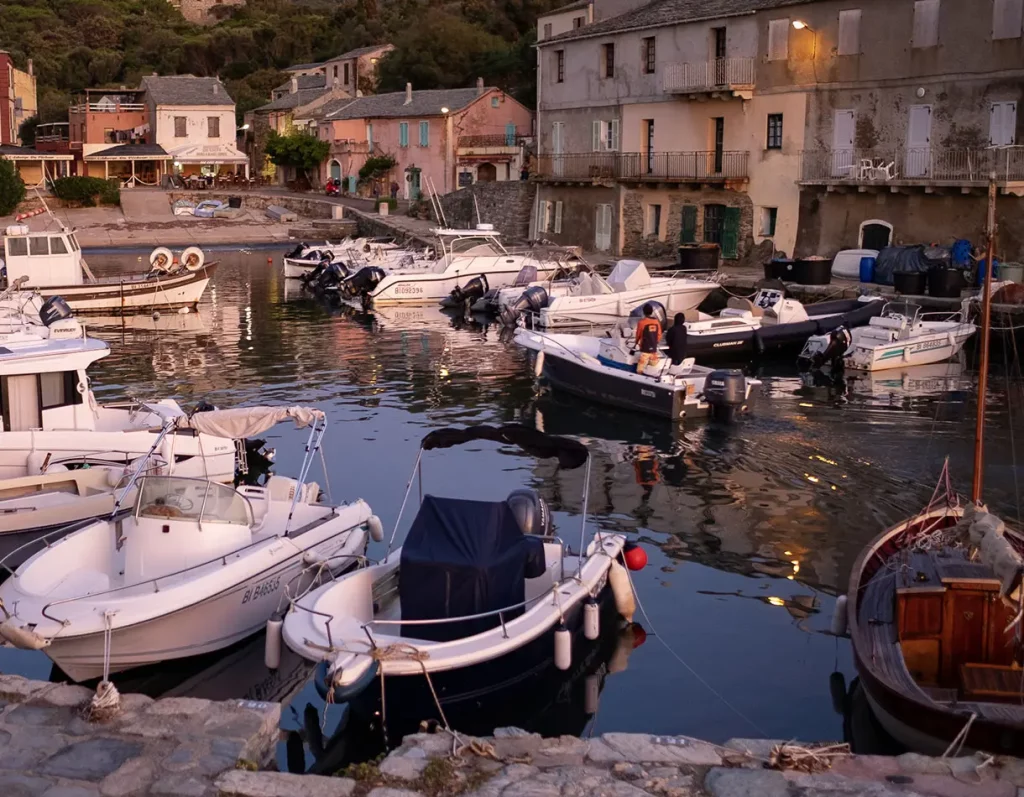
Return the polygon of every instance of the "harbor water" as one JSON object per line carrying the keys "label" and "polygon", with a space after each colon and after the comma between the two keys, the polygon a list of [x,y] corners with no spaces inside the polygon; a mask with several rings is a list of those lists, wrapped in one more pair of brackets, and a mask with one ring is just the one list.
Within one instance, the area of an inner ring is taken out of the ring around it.
{"label": "harbor water", "polygon": [[[600,699],[595,711],[573,713],[584,689],[555,683],[549,695],[527,710],[521,704],[487,712],[493,726],[534,723],[540,732],[593,733],[620,731],[691,735],[717,741],[739,736],[823,740],[844,738],[844,720],[832,705],[837,671],[848,684],[855,677],[848,643],[829,634],[835,596],[845,590],[850,567],[863,546],[881,530],[927,503],[947,455],[956,487],[969,489],[974,431],[974,340],[963,361],[834,381],[801,377],[792,358],[759,365],[763,386],[749,413],[727,428],[700,421],[675,426],[539,390],[528,354],[502,339],[500,326],[481,318],[460,319],[433,307],[387,308],[375,313],[323,306],[283,280],[279,253],[215,252],[221,265],[197,312],[86,319],[89,331],[110,343],[113,352],[90,370],[98,401],[174,397],[187,406],[203,400],[222,407],[258,403],[315,405],[329,418],[324,457],[327,475],[314,467],[313,477],[334,500],[367,499],[390,536],[421,438],[434,428],[513,421],[582,440],[592,452],[588,530],[623,531],[645,546],[650,563],[634,576],[647,640],[628,654],[628,666],[608,668],[616,645],[581,666],[599,675]],[[519,486],[535,487],[551,502],[559,535],[575,547],[581,530],[583,471],[564,471],[515,449],[485,444],[428,452],[423,463],[425,493],[498,501]],[[201,662],[173,662],[149,672],[124,675],[122,689],[223,698],[276,699],[301,684],[309,669],[298,666],[269,673],[263,665],[263,641],[255,640]],[[1015,352],[994,352],[989,401],[985,498],[1004,517],[1019,518],[1021,470],[1014,465],[1017,443],[1024,444],[1020,385],[1005,378]],[[296,474],[305,434],[282,425],[267,433],[281,474]],[[40,653],[2,649],[0,670],[43,679],[51,677],[50,661]],[[135,253],[91,256],[90,265],[101,274],[143,268]],[[312,689],[305,688],[284,718],[300,726]],[[397,533],[400,540],[414,513],[408,511]],[[383,554],[383,544],[371,544],[370,556]]]}

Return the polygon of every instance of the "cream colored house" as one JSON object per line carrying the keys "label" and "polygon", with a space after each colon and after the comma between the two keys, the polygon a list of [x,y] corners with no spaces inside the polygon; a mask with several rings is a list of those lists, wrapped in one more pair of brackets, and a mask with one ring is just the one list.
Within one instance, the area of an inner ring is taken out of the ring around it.
{"label": "cream colored house", "polygon": [[540,183],[534,235],[616,255],[673,256],[680,242],[718,242],[726,259],[751,257],[756,245],[793,253],[798,224],[800,155],[805,127],[806,94],[798,90],[758,93],[757,76],[763,56],[759,51],[758,9],[778,5],[784,0],[657,2],[603,19],[599,0],[594,22],[548,37],[538,29],[538,161],[533,175]]}

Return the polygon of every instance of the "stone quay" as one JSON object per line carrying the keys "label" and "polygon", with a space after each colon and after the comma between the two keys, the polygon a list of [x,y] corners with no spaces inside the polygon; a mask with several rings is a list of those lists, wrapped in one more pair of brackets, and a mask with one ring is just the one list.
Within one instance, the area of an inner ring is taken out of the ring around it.
{"label": "stone quay", "polygon": [[652,797],[897,797],[1024,797],[1024,760],[980,754],[950,758],[932,758],[910,753],[897,757],[838,754],[828,758],[828,765],[776,770],[769,763],[778,740],[734,739],[719,745],[687,737],[611,732],[590,738],[546,738],[514,728],[497,729],[493,737],[476,738],[444,732],[410,735],[382,761],[351,765],[333,777],[272,772],[281,710],[280,703],[174,697],[155,700],[139,695],[121,695],[119,711],[103,720],[87,720],[84,713],[94,693],[83,687],[30,680],[0,674],[0,793],[5,797],[303,797]]}

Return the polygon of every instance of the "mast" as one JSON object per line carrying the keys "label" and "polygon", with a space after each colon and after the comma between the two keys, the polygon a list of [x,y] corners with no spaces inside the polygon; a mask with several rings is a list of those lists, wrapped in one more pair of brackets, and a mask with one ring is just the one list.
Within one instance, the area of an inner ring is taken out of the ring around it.
{"label": "mast", "polygon": [[983,471],[984,416],[988,377],[990,334],[991,292],[996,226],[995,208],[996,204],[996,178],[993,172],[989,179],[988,195],[987,244],[986,266],[983,287],[981,319],[981,353],[979,367],[978,393],[974,456],[974,468],[971,499],[975,502],[979,502],[981,498]]}

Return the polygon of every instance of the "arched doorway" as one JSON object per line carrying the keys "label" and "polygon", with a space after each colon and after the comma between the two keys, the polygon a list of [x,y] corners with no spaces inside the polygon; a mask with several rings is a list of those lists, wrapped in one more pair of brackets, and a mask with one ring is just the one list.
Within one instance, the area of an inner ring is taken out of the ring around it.
{"label": "arched doorway", "polygon": [[496,165],[489,163],[482,163],[477,168],[477,182],[494,182],[497,178],[497,174]]}
{"label": "arched doorway", "polygon": [[330,177],[336,181],[340,181],[342,173],[341,164],[336,160],[332,160],[330,163]]}

